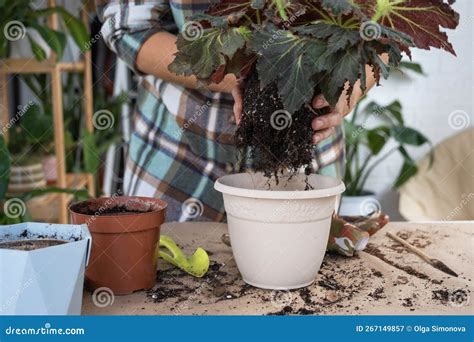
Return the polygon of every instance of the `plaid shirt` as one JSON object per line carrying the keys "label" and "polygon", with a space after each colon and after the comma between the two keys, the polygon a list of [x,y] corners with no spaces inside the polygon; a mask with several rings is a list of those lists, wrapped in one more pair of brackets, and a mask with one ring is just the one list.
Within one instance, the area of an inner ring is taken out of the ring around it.
{"label": "plaid shirt", "polygon": [[[167,221],[180,221],[205,219],[209,220],[222,221],[225,215],[222,197],[213,187],[215,180],[219,177],[239,170],[236,166],[236,150],[233,143],[233,137],[236,127],[233,112],[233,99],[229,94],[212,92],[200,89],[187,89],[179,85],[166,82],[150,75],[143,75],[139,87],[139,97],[134,116],[134,128],[131,138],[125,176],[125,194],[158,197],[168,202]],[[109,47],[136,72],[135,61],[138,51],[145,40],[158,31],[177,32],[176,28],[181,28],[188,16],[207,10],[210,1],[202,0],[147,0],[136,1],[116,0],[96,0],[99,14],[103,22],[102,34]],[[342,130],[339,126],[334,135],[319,143],[314,152],[314,164],[319,173],[340,177],[343,169],[344,155],[344,142]]]}

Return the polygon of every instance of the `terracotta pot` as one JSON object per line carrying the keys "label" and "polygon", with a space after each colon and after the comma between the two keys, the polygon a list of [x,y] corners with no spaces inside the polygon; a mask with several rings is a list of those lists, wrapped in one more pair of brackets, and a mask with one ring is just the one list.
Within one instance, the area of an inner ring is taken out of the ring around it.
{"label": "terracotta pot", "polygon": [[46,180],[48,184],[52,184],[56,182],[57,180],[57,159],[55,155],[48,155],[50,156],[45,156],[42,161],[43,168]]}
{"label": "terracotta pot", "polygon": [[[156,250],[159,242],[160,226],[164,222],[167,203],[159,199],[142,197],[112,197],[108,198],[100,198],[72,204],[69,208],[72,222],[76,224],[87,224],[93,237],[93,243],[90,262],[86,274],[86,286],[91,290],[101,287],[106,287],[112,290],[114,294],[119,295],[132,293],[133,291],[152,288],[155,282],[158,254]],[[111,213],[112,209],[120,212]]]}

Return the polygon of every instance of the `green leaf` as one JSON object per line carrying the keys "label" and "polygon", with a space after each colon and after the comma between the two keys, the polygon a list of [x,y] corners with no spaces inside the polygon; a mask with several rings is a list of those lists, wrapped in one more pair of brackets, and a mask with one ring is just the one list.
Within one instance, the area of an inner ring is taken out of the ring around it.
{"label": "green leaf", "polygon": [[82,21],[77,18],[64,9],[63,9],[58,12],[61,14],[64,23],[76,44],[82,52],[87,51],[91,44],[89,44],[90,38],[90,34],[89,36],[88,30]]}
{"label": "green leaf", "polygon": [[422,67],[421,64],[412,62],[408,62],[404,61],[399,63],[399,69],[404,69],[409,70],[421,75],[424,75],[424,72]]}
{"label": "green leaf", "polygon": [[359,55],[356,48],[352,48],[345,51],[345,52],[337,54],[336,61],[331,74],[324,78],[324,80],[320,82],[320,86],[326,99],[330,104],[331,106],[335,106],[338,101],[343,88],[346,81],[353,85],[357,81],[359,73]]}
{"label": "green leaf", "polygon": [[190,39],[184,34],[178,35],[177,46],[179,50],[174,61],[169,65],[169,70],[175,73],[187,76],[194,75],[200,79],[208,81],[220,66],[225,66],[226,62],[226,57],[232,58],[236,51],[245,45],[247,32],[238,28],[229,28],[225,29],[219,28],[210,28],[202,30],[202,35],[194,39]]}
{"label": "green leaf", "polygon": [[314,94],[314,89],[317,81],[320,81],[313,76],[319,71],[328,68],[328,65],[324,65],[327,61],[325,54],[327,51],[327,45],[313,38],[302,38],[289,31],[278,31],[275,26],[269,25],[265,30],[255,33],[253,41],[253,48],[258,51],[261,55],[257,62],[257,70],[259,74],[262,89],[273,82],[278,79],[278,87],[285,109],[292,113],[300,109],[303,104],[311,100]]}
{"label": "green leaf", "polygon": [[324,8],[329,11],[336,16],[349,13],[353,8],[352,4],[352,0],[321,0],[321,3]]}
{"label": "green leaf", "polygon": [[25,131],[23,134],[27,142],[31,145],[37,145],[46,144],[52,141],[54,137],[53,123],[52,116],[46,114],[42,112],[40,107],[36,104],[32,104],[24,108],[27,108],[22,117],[20,124],[21,128]]}
{"label": "green leaf", "polygon": [[95,174],[100,166],[100,155],[96,143],[94,135],[86,130],[84,134],[82,143],[83,147],[84,160],[85,172]]}
{"label": "green leaf", "polygon": [[413,162],[409,160],[405,160],[403,164],[399,174],[394,184],[394,188],[398,189],[404,184],[412,177],[418,172],[418,167]]}
{"label": "green leaf", "polygon": [[61,58],[66,44],[66,37],[64,33],[57,31],[51,29],[46,26],[39,25],[33,22],[30,26],[35,29],[36,29],[43,39],[50,47],[56,54],[59,60]]}
{"label": "green leaf", "polygon": [[328,49],[328,53],[333,53],[354,45],[361,40],[359,31],[353,29],[341,27],[336,25],[323,22],[312,24],[299,27],[292,29],[296,32],[300,34],[309,35],[319,39],[327,39]]}
{"label": "green leaf", "polygon": [[88,29],[82,21],[78,18],[73,15],[64,8],[65,7],[57,6],[34,11],[33,16],[37,17],[48,16],[57,13],[62,17],[64,25],[65,25],[71,35],[71,36],[82,52],[86,51],[91,46],[90,41],[90,36],[88,32]]}
{"label": "green leaf", "polygon": [[0,201],[3,200],[6,194],[8,187],[10,177],[11,157],[4,139],[2,134],[0,137]]}
{"label": "green leaf", "polygon": [[386,143],[388,139],[388,137],[384,128],[375,128],[367,131],[367,143],[370,150],[372,154],[376,155],[382,150]]}
{"label": "green leaf", "polygon": [[31,38],[29,34],[27,34],[31,47],[33,53],[35,57],[38,61],[42,61],[46,59],[46,52]]}
{"label": "green leaf", "polygon": [[396,126],[392,127],[393,136],[399,143],[406,144],[416,146],[420,146],[426,143],[429,143],[429,141],[423,134],[416,130],[412,128],[403,126]]}

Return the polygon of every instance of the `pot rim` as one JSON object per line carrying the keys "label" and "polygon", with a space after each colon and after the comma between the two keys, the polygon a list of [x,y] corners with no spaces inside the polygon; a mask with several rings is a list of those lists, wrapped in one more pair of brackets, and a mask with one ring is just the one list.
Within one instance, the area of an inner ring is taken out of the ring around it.
{"label": "pot rim", "polygon": [[100,220],[108,219],[113,218],[127,218],[133,216],[142,216],[155,215],[163,212],[167,209],[168,205],[166,201],[156,198],[151,197],[135,196],[119,196],[116,198],[121,198],[141,200],[145,201],[146,200],[156,202],[160,205],[159,209],[147,212],[124,214],[119,215],[121,216],[111,215],[90,215],[77,212],[72,209],[72,207],[80,203],[85,202],[91,202],[101,200],[103,201],[108,199],[112,199],[112,197],[104,197],[94,198],[82,201],[72,203],[68,206],[68,210],[71,215],[76,215],[79,217],[83,217],[88,218],[95,217],[95,219]]}
{"label": "pot rim", "polygon": [[293,191],[280,191],[262,190],[245,188],[241,188],[225,184],[227,179],[244,174],[253,174],[248,172],[246,173],[239,173],[223,176],[217,179],[214,186],[214,189],[224,194],[232,195],[242,197],[262,199],[296,199],[294,200],[303,199],[311,199],[328,197],[338,195],[345,191],[345,186],[343,182],[337,178],[323,175],[313,174],[310,176],[328,180],[337,181],[337,185],[328,188],[308,190],[304,191],[299,190]]}

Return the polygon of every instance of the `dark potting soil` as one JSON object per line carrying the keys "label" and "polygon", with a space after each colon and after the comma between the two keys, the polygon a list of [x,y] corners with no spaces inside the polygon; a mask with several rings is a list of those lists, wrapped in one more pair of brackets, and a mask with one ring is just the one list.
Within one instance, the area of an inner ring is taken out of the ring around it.
{"label": "dark potting soil", "polygon": [[100,216],[115,216],[132,214],[145,213],[153,211],[151,210],[133,210],[129,209],[124,205],[115,206],[108,208],[102,208],[98,209],[95,207],[91,207],[86,204],[82,206],[77,204],[74,208],[74,212],[86,215],[93,216],[95,215]]}
{"label": "dark potting soil", "polygon": [[20,240],[16,241],[0,242],[0,249],[7,249],[27,251],[35,250],[50,247],[67,243],[68,241],[61,240],[47,239],[37,239],[35,240]]}
{"label": "dark potting soil", "polygon": [[387,258],[383,252],[373,244],[369,243],[364,251],[378,258],[392,266],[398,268],[398,269],[403,271],[420,279],[429,279],[429,277],[425,274],[416,270],[412,267],[408,265],[403,265],[395,262]]}
{"label": "dark potting soil", "polygon": [[304,165],[308,174],[311,170],[311,165],[313,146],[312,141],[313,131],[310,123],[315,117],[328,111],[328,109],[317,111],[308,106],[304,106],[293,114],[283,110],[283,105],[278,92],[276,83],[273,83],[261,90],[257,72],[254,70],[248,77],[244,93],[242,118],[236,133],[236,144],[242,153],[242,157],[249,153],[254,162],[255,171],[261,171],[268,177],[274,176],[278,178],[278,174],[283,170],[288,170],[295,173]]}

